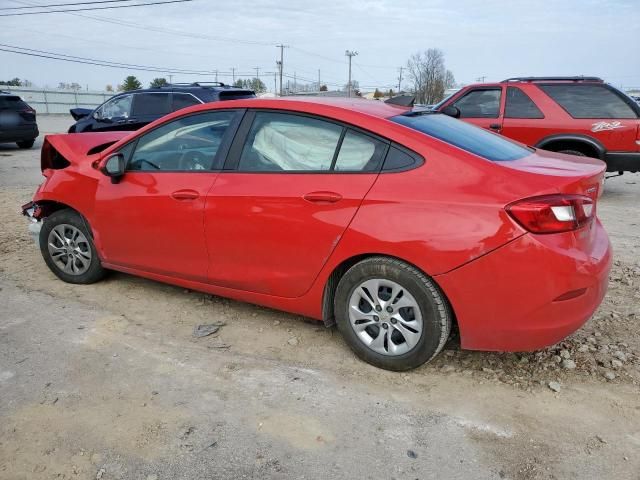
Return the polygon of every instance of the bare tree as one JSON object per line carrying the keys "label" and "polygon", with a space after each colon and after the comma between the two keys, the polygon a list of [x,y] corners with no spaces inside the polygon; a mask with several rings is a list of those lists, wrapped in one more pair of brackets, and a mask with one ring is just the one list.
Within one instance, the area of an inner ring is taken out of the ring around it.
{"label": "bare tree", "polygon": [[407,67],[410,81],[413,83],[413,93],[415,94],[417,103],[428,104],[432,104],[436,103],[442,99],[446,88],[450,88],[456,83],[453,74],[445,68],[444,55],[442,51],[434,48],[430,48],[423,52],[419,52],[411,56],[407,63]]}

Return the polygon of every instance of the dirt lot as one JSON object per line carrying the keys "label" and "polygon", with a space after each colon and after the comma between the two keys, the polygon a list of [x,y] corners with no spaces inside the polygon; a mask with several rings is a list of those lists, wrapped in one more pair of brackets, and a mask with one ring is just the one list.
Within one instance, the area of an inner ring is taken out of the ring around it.
{"label": "dirt lot", "polygon": [[[336,332],[299,317],[120,274],[90,287],[64,284],[49,272],[26,231],[26,221],[17,213],[40,181],[38,143],[32,151],[20,151],[10,146],[0,146],[0,455],[0,479],[234,479],[243,478],[490,479],[640,479],[640,289],[640,175],[627,175],[609,180],[598,210],[611,236],[617,254],[608,296],[600,309],[582,330],[557,346],[531,354],[503,354],[460,351],[453,341],[435,362],[403,375],[382,371],[356,360]],[[218,335],[197,339],[191,335],[195,324],[225,321]],[[70,122],[67,117],[40,117],[43,132],[63,131]]]}

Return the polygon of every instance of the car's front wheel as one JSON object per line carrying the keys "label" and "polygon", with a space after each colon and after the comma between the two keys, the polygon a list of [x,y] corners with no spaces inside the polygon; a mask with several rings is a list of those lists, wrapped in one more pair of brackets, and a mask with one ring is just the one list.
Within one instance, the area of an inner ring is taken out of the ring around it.
{"label": "car's front wheel", "polygon": [[45,219],[39,235],[40,250],[47,265],[53,273],[65,282],[79,284],[88,284],[93,283],[103,278],[106,272],[102,266],[86,223],[78,213],[68,209],[64,209],[55,212]]}
{"label": "car's front wheel", "polygon": [[378,367],[395,371],[412,369],[432,359],[443,347],[449,335],[453,316],[444,295],[433,281],[413,266],[393,258],[383,257],[371,257],[356,264],[345,273],[338,284],[334,301],[334,309],[337,326],[350,347],[361,359]]}

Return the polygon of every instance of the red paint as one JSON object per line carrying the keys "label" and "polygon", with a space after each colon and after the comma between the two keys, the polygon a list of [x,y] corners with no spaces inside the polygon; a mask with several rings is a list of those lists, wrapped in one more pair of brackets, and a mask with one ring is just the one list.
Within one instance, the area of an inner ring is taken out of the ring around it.
{"label": "red paint", "polygon": [[[93,231],[96,245],[105,267],[207,292],[322,319],[323,294],[330,274],[343,262],[357,256],[379,254],[397,257],[420,268],[438,282],[454,309],[465,348],[499,350],[534,349],[556,341],[579,327],[599,305],[606,289],[611,253],[608,237],[597,220],[574,231],[536,236],[520,226],[506,211],[506,206],[524,198],[562,193],[597,198],[605,165],[596,159],[583,161],[543,151],[513,162],[493,163],[387,120],[405,110],[365,100],[266,100],[254,99],[202,105],[172,114],[126,137],[117,131],[89,141],[86,134],[51,136],[47,140],[71,162],[69,167],[52,171],[33,199],[37,202],[51,200],[69,205],[85,216]],[[407,147],[426,158],[423,166],[405,172],[352,174],[338,173],[311,174],[214,172],[128,173],[115,185],[97,169],[107,156],[130,140],[171,119],[197,111],[223,108],[264,108],[288,110],[323,116],[363,128]],[[109,139],[121,141],[97,155],[85,156],[88,149]]]}

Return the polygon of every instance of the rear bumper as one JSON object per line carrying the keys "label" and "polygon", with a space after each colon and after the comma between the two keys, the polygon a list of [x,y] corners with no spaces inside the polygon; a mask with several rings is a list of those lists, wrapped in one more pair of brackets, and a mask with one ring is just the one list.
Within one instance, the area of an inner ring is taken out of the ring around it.
{"label": "rear bumper", "polygon": [[[436,277],[451,303],[458,319],[462,347],[466,349],[504,351],[531,351],[555,344],[581,327],[599,306],[606,292],[612,257],[612,252],[607,233],[598,221],[591,226],[592,231],[542,236],[527,234],[489,254],[446,274]],[[585,250],[578,235],[589,235],[589,252]]]}
{"label": "rear bumper", "polygon": [[609,152],[605,154],[605,161],[607,165],[607,171],[614,172],[622,171],[635,172],[640,171],[640,152]]}
{"label": "rear bumper", "polygon": [[39,133],[38,128],[36,124],[30,125],[23,125],[0,130],[0,142],[4,143],[22,141],[26,141],[34,139],[38,137]]}

